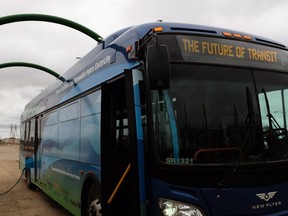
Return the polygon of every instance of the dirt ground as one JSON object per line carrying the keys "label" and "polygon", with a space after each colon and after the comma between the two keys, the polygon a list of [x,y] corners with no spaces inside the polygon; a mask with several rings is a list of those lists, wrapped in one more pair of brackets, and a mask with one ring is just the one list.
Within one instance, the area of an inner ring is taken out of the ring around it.
{"label": "dirt ground", "polygon": [[12,190],[6,194],[2,195],[2,193],[6,191],[10,188],[16,183],[20,176],[20,172],[18,164],[18,156],[19,158],[18,149],[18,145],[12,144],[9,145],[5,144],[0,144],[0,210],[0,216],[17,216],[21,215],[36,216],[43,216],[41,215],[50,216],[65,216],[72,215],[42,192],[40,190],[36,191],[32,191],[27,188],[27,182],[25,178],[22,178],[17,186]]}

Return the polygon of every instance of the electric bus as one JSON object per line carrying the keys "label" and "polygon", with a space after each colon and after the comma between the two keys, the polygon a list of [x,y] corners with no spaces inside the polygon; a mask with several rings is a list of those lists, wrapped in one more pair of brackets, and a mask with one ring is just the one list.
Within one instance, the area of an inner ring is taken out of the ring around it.
{"label": "electric bus", "polygon": [[57,80],[26,105],[21,117],[21,131],[20,162],[27,178],[29,188],[37,187],[74,215],[124,215],[199,216],[288,215],[288,141],[287,137],[288,103],[288,48],[278,42],[262,37],[232,30],[188,24],[156,22],[126,28],[116,32],[104,39],[67,71],[61,77],[66,81]]}

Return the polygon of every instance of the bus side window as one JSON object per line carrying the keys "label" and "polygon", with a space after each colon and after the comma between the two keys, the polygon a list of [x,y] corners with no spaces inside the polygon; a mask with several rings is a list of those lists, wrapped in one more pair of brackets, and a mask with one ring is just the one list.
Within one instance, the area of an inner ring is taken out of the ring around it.
{"label": "bus side window", "polygon": [[31,146],[34,146],[35,136],[35,119],[33,119],[30,121],[29,134],[29,141]]}
{"label": "bus side window", "polygon": [[119,116],[117,117],[116,124],[116,141],[118,149],[120,152],[123,151],[128,151],[129,146],[128,131],[128,125],[127,112],[126,112],[123,110],[119,110]]}
{"label": "bus side window", "polygon": [[100,125],[101,117],[101,90],[98,90],[80,99],[80,161],[95,164],[100,166],[100,129],[101,123]]}
{"label": "bus side window", "polygon": [[29,122],[26,122],[26,132],[25,141],[29,142],[30,134],[31,121],[27,121]]}
{"label": "bus side window", "polygon": [[24,149],[27,151],[33,151],[34,149],[35,130],[35,119],[31,119],[33,120],[30,120],[24,123],[25,125],[24,141],[25,145],[24,143]]}
{"label": "bus side window", "polygon": [[24,125],[24,134],[23,141],[26,141],[27,139],[27,122],[23,123]]}

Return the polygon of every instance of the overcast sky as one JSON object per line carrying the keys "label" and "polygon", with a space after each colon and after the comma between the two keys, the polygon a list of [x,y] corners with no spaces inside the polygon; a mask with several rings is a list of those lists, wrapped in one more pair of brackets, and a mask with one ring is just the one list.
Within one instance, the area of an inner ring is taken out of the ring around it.
{"label": "overcast sky", "polygon": [[[158,20],[199,24],[233,29],[268,37],[288,45],[288,0],[244,0],[240,1],[226,0],[147,0],[143,1],[127,0],[108,0],[102,1],[94,0],[9,0],[0,2],[0,17],[4,16],[28,13],[34,13],[45,14],[62,17],[79,23],[96,32],[103,37],[125,27]],[[76,57],[82,57],[95,46],[96,42],[87,36],[73,29],[52,23],[25,21],[0,26],[0,64],[10,62],[20,61],[38,64],[49,68],[61,74],[77,62]],[[13,67],[0,70],[0,138],[9,137],[11,124],[17,126],[19,135],[20,116],[26,103],[48,86],[55,78],[36,69],[20,67]]]}

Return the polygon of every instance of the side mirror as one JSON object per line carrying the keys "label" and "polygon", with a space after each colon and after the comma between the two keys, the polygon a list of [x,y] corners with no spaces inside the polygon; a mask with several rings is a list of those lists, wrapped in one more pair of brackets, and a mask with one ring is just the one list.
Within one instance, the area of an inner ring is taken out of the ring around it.
{"label": "side mirror", "polygon": [[162,44],[158,45],[151,45],[147,47],[147,53],[146,66],[148,81],[148,87],[152,90],[161,90],[168,89],[170,86],[170,62],[168,48],[166,45],[160,45]]}

